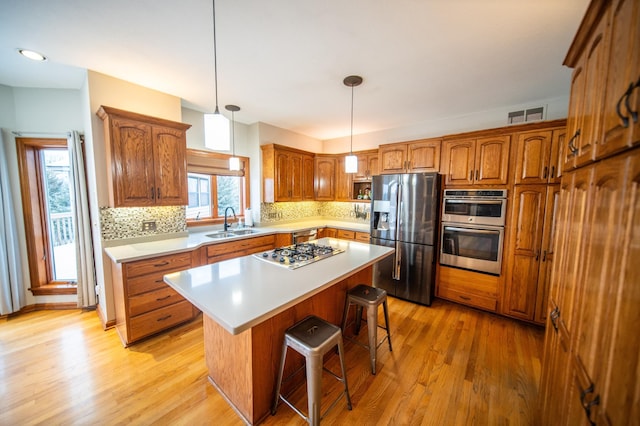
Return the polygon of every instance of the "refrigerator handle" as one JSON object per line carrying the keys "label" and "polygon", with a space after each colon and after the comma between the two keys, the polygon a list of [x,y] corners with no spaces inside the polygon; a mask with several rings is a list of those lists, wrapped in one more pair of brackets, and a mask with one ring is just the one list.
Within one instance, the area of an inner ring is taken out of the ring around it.
{"label": "refrigerator handle", "polygon": [[401,271],[402,257],[402,252],[400,249],[400,242],[396,241],[394,257],[394,262],[395,262],[393,270],[392,278],[395,280],[399,280],[401,279],[400,275]]}
{"label": "refrigerator handle", "polygon": [[396,202],[396,210],[395,214],[396,218],[396,225],[395,238],[397,241],[400,233],[400,222],[402,218],[400,213],[402,210],[402,186],[400,183],[397,187]]}

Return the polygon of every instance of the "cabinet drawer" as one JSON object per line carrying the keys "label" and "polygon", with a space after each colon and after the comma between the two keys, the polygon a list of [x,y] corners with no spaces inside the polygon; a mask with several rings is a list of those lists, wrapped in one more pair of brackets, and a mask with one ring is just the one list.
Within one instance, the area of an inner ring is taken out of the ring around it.
{"label": "cabinet drawer", "polygon": [[[230,253],[242,251],[254,247],[258,247],[270,245],[272,249],[275,242],[275,235],[269,235],[267,236],[263,236],[240,240],[227,243],[215,244],[207,246],[207,257],[212,257]],[[236,258],[237,256],[231,256]]]}
{"label": "cabinet drawer", "polygon": [[344,230],[338,229],[336,233],[336,238],[353,240],[355,237],[355,233],[354,231]]}
{"label": "cabinet drawer", "polygon": [[365,232],[355,232],[355,240],[358,241],[362,242],[369,243],[370,239],[370,234]]}
{"label": "cabinet drawer", "polygon": [[171,255],[157,257],[128,263],[125,264],[126,275],[128,278],[140,276],[159,271],[176,271],[191,268],[191,252],[185,252]]}
{"label": "cabinet drawer", "polygon": [[186,300],[171,288],[166,285],[164,288],[134,296],[129,298],[129,316],[135,316],[166,306]]}
{"label": "cabinet drawer", "polygon": [[144,337],[191,319],[193,315],[192,305],[187,300],[162,308],[131,318],[130,325],[130,337],[129,341],[134,341]]}
{"label": "cabinet drawer", "polygon": [[130,297],[139,294],[164,288],[168,285],[163,280],[163,276],[171,271],[164,271],[162,272],[158,272],[143,276],[132,278],[127,280],[127,293]]}
{"label": "cabinet drawer", "polygon": [[494,312],[496,311],[497,303],[496,299],[476,295],[468,293],[464,293],[451,289],[440,287],[438,290],[438,296],[453,301],[487,310]]}

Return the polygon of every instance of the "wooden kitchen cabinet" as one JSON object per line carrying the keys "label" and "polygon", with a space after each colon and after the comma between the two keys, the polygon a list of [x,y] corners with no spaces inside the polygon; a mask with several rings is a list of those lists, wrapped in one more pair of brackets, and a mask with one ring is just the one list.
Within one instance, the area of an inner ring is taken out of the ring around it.
{"label": "wooden kitchen cabinet", "polygon": [[633,0],[616,0],[611,7],[611,20],[608,37],[610,43],[606,62],[610,70],[616,70],[606,74],[603,119],[603,138],[596,152],[596,158],[600,159],[640,143],[640,120],[638,116],[640,109],[640,49],[637,44],[640,39],[640,4]]}
{"label": "wooden kitchen cabinet", "polygon": [[565,153],[564,170],[569,170],[586,164],[594,160],[596,145],[600,143],[602,120],[602,108],[605,88],[602,81],[605,76],[604,70],[608,45],[608,37],[606,33],[609,13],[605,13],[599,20],[594,32],[587,42],[589,46],[584,49],[578,58],[572,58],[570,53],[565,60],[565,65],[570,65],[566,62],[577,61],[572,65],[573,70],[571,81],[571,93],[567,120],[568,138]]}
{"label": "wooden kitchen cabinet", "polygon": [[380,145],[378,153],[379,174],[409,173],[424,172],[436,172],[440,171],[440,154],[442,139],[424,139],[408,142]]}
{"label": "wooden kitchen cabinet", "polygon": [[275,248],[276,238],[274,234],[270,235],[259,236],[215,244],[206,246],[206,263],[209,264],[225,260],[270,250]]}
{"label": "wooden kitchen cabinet", "polygon": [[515,184],[532,184],[559,183],[562,171],[562,165],[561,146],[565,144],[566,131],[563,127],[559,129],[549,129],[518,133],[516,160],[515,167]]}
{"label": "wooden kitchen cabinet", "polygon": [[335,181],[336,169],[336,158],[332,155],[327,155],[317,154],[315,158],[315,199],[319,201],[331,201],[335,199],[335,191],[336,185]]}
{"label": "wooden kitchen cabinet", "polygon": [[336,158],[335,181],[335,201],[348,201],[352,199],[352,174],[346,173],[345,168],[345,157],[341,155],[337,155]]}
{"label": "wooden kitchen cabinet", "polygon": [[112,271],[113,287],[116,315],[116,329],[122,342],[125,347],[144,338],[193,319],[198,313],[197,309],[171,288],[163,280],[163,275],[170,273],[185,270],[198,265],[192,251],[175,254],[119,264],[112,262]]}
{"label": "wooden kitchen cabinet", "polygon": [[[378,150],[371,150],[365,151],[354,152],[358,159],[358,170],[353,176],[353,181],[370,181],[373,175],[379,175],[378,158]],[[357,194],[351,194],[355,196]]]}
{"label": "wooden kitchen cabinet", "polygon": [[438,280],[436,288],[436,296],[442,298],[470,306],[493,312],[497,312],[498,300],[499,277],[492,275],[475,272],[441,265],[437,265],[438,271]]}
{"label": "wooden kitchen cabinet", "polygon": [[559,194],[559,185],[516,185],[513,193],[512,226],[508,267],[508,277],[502,309],[503,314],[525,320],[544,324],[546,316],[549,282],[553,257],[552,242],[554,227],[556,201]]}
{"label": "wooden kitchen cabinet", "polygon": [[183,205],[188,204],[186,153],[186,131],[190,125],[124,111],[102,105],[96,114],[104,121],[104,128],[108,170],[108,188],[111,207],[137,207]]}
{"label": "wooden kitchen cabinet", "polygon": [[[570,103],[569,135],[578,130],[584,131],[587,140],[579,141],[582,135],[567,143],[571,151],[564,169],[578,168],[562,176],[555,246],[556,256],[553,269],[540,389],[538,424],[608,424],[612,425],[636,423],[640,416],[640,389],[637,384],[640,361],[640,334],[636,331],[640,317],[640,288],[637,284],[640,273],[640,196],[639,192],[640,150],[637,146],[637,125],[631,112],[638,109],[638,93],[635,81],[638,77],[639,4],[636,0],[591,1],[565,62],[574,72]],[[600,160],[589,164],[593,158]]]}
{"label": "wooden kitchen cabinet", "polygon": [[265,202],[297,201],[310,200],[314,199],[313,183],[314,169],[313,153],[273,144],[261,146],[262,154],[263,200]]}
{"label": "wooden kitchen cabinet", "polygon": [[444,140],[442,150],[442,172],[446,186],[462,185],[467,186],[477,184],[506,185],[508,181],[509,154],[511,135],[496,135],[496,136],[474,139]]}

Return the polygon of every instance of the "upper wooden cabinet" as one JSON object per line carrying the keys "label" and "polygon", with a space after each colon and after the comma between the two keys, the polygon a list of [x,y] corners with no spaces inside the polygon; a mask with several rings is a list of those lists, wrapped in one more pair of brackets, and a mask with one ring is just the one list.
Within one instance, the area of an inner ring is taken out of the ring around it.
{"label": "upper wooden cabinet", "polygon": [[351,192],[352,190],[353,174],[346,173],[345,168],[345,155],[336,155],[335,158],[336,165],[335,170],[335,201],[346,201],[351,200],[352,196]]}
{"label": "upper wooden cabinet", "polygon": [[562,128],[553,130],[541,130],[521,133],[518,135],[516,161],[515,166],[515,184],[532,184],[559,183],[562,170],[561,146],[565,143],[566,130]]}
{"label": "upper wooden cabinet", "polygon": [[332,155],[322,155],[320,154],[315,156],[315,199],[321,201],[330,201],[335,199],[335,182],[336,158]]}
{"label": "upper wooden cabinet", "polygon": [[640,143],[640,120],[638,116],[640,112],[640,49],[637,44],[640,39],[640,3],[636,0],[619,0],[614,2],[611,12],[611,23],[609,27],[609,35],[610,45],[606,62],[609,69],[617,72],[608,72],[606,80],[603,119],[603,137],[596,153],[596,158],[602,158],[611,154]]}
{"label": "upper wooden cabinet", "polygon": [[511,135],[500,135],[486,138],[455,140],[443,141],[442,164],[442,172],[445,176],[445,185],[449,186],[456,185],[490,184],[497,185],[506,185],[508,181],[509,152]]}
{"label": "upper wooden cabinet", "polygon": [[373,175],[379,174],[378,159],[378,150],[368,151],[354,152],[358,159],[358,168],[357,172],[353,175],[352,180],[370,180]]}
{"label": "upper wooden cabinet", "polygon": [[606,40],[607,16],[603,16],[592,35],[588,41],[588,46],[577,59],[571,79],[571,95],[568,113],[568,138],[565,153],[564,170],[569,170],[591,162],[595,157],[595,146],[600,142],[601,130],[602,103],[604,95],[604,84],[600,82],[605,64],[607,44]]}
{"label": "upper wooden cabinet", "polygon": [[264,202],[294,201],[313,200],[314,196],[313,188],[314,162],[312,153],[273,144],[261,146],[262,154],[263,198]]}
{"label": "upper wooden cabinet", "polygon": [[186,156],[186,131],[190,125],[143,115],[103,106],[96,113],[104,122],[104,127],[108,169],[108,187],[111,206],[116,207],[133,207],[183,205],[188,203]]}
{"label": "upper wooden cabinet", "polygon": [[379,174],[409,173],[412,172],[436,172],[440,171],[440,159],[441,139],[425,139],[408,142],[380,145],[378,153]]}

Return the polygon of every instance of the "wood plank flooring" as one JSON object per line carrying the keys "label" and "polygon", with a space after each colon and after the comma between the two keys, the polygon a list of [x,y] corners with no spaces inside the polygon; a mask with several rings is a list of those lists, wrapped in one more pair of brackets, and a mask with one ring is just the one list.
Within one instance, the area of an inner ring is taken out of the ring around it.
{"label": "wood plank flooring", "polygon": [[[62,424],[100,424],[243,425],[242,421],[207,379],[203,353],[202,318],[125,349],[121,345],[114,329],[103,331],[95,312],[65,311],[40,311],[0,320],[0,425]],[[367,351],[352,342],[345,341],[348,375],[353,411],[348,411],[343,400],[323,420],[323,424],[400,425],[533,425],[540,370],[543,330],[539,328],[437,299],[430,308],[391,298],[389,302],[393,352],[384,343],[378,350],[377,376],[370,375]],[[264,425],[301,425],[306,423],[285,405],[280,405],[276,416],[265,418]],[[326,374],[323,383],[323,391],[327,400],[339,392],[339,383]],[[306,413],[305,388],[299,388],[292,397]],[[331,356],[326,364],[332,371],[339,372],[337,356]],[[366,339],[366,327],[359,336]]]}

